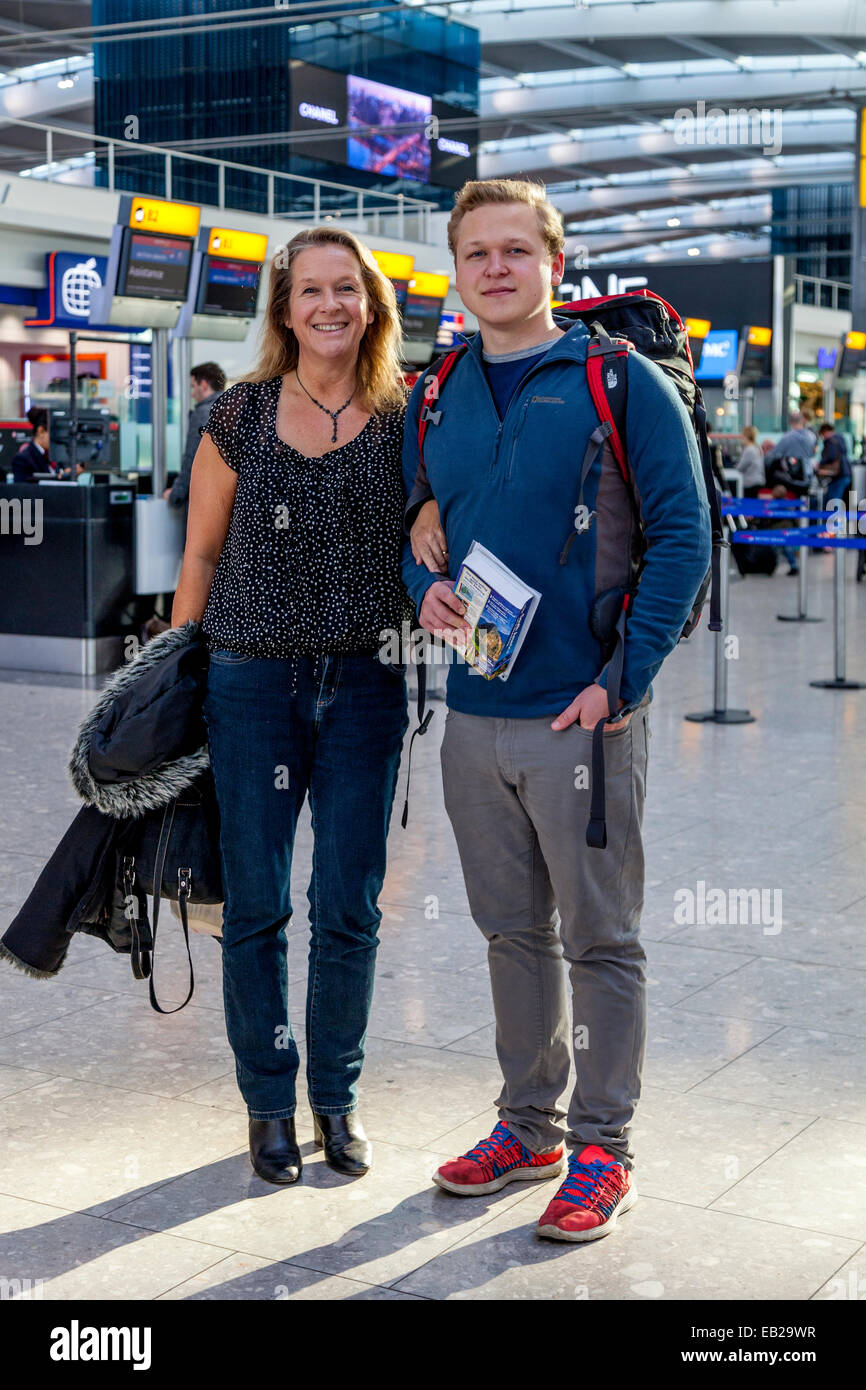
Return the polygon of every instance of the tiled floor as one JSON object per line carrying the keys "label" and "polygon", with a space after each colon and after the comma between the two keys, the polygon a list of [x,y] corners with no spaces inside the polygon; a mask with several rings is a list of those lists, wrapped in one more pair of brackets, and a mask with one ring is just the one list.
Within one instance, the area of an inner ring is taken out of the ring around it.
{"label": "tiled floor", "polygon": [[[440,715],[415,751],[410,829],[395,815],[362,1107],[376,1155],[370,1175],[353,1183],[329,1171],[314,1148],[307,1105],[298,1110],[306,1167],[301,1185],[279,1190],[253,1177],[246,1152],[246,1123],[223,1027],[218,944],[196,936],[195,1002],[175,1017],[158,1017],[124,959],[91,938],[76,939],[59,977],[37,982],[0,965],[0,1275],[41,1281],[44,1298],[227,1299],[834,1299],[866,1295],[866,859],[866,693],[810,689],[809,679],[833,674],[832,624],[782,625],[775,613],[794,609],[794,582],[781,574],[731,584],[731,625],[741,652],[730,664],[730,703],[750,706],[758,722],[737,728],[687,723],[682,714],[711,704],[713,644],[705,631],[676,650],[656,684],[647,820],[647,894],[644,927],[650,978],[650,1044],[637,1129],[639,1202],[608,1239],[581,1248],[538,1242],[532,1228],[551,1191],[514,1185],[488,1198],[460,1201],[430,1185],[430,1170],[492,1128],[498,1080],[484,942],[471,920],[439,783]],[[78,806],[63,772],[74,730],[94,698],[94,683],[18,673],[0,676],[0,928],[9,922]],[[698,887],[781,890],[782,922],[689,926],[674,918],[677,889]],[[311,838],[305,823],[296,863],[290,975],[294,1016],[303,1020],[306,876]],[[866,585],[849,585],[848,673],[866,679]],[[159,990],[174,1001],[185,979],[174,918],[166,918]],[[814,564],[812,610],[831,618],[831,560]]]}

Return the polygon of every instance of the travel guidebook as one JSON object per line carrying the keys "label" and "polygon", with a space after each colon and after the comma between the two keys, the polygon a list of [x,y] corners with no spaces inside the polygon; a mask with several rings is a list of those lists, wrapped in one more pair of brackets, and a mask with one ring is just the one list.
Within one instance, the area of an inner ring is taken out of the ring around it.
{"label": "travel guidebook", "polygon": [[465,660],[487,679],[507,679],[524,639],[541,596],[540,592],[527,585],[483,546],[474,541],[460,568],[453,590],[466,604],[465,621],[473,628],[469,639],[445,635],[446,639]]}

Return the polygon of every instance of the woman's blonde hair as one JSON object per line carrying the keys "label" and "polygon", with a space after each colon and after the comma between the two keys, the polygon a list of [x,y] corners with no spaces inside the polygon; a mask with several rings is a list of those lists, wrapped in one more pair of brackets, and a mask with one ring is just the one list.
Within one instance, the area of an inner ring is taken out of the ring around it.
{"label": "woman's blonde hair", "polygon": [[296,369],[299,357],[298,343],[293,331],[286,326],[295,260],[303,250],[334,244],[350,251],[359,262],[364,290],[374,317],[360,341],[357,368],[357,384],[366,408],[378,413],[399,407],[405,403],[406,389],[400,369],[399,346],[402,332],[393,284],[381,272],[368,248],[350,231],[323,225],[300,232],[275,253],[271,266],[268,299],[262,331],[259,357],[253,370],[240,380],[255,382],[265,381]]}
{"label": "woman's blonde hair", "polygon": [[757,428],[753,425],[745,425],[742,430],[742,433],[745,439],[751,443],[754,443],[757,439]]}

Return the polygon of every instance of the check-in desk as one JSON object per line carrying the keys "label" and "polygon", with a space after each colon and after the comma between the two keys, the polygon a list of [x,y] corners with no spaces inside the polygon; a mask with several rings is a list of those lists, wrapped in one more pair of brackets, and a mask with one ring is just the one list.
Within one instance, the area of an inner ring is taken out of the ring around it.
{"label": "check-in desk", "polygon": [[0,667],[94,675],[114,668],[123,660],[123,633],[132,630],[131,610],[123,614],[134,599],[133,540],[134,488],[115,484],[76,485],[71,483],[0,484]]}

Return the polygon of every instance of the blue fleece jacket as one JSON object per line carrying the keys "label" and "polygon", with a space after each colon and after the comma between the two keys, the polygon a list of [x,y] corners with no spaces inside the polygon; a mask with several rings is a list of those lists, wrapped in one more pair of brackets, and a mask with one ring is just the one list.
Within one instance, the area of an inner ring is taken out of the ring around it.
{"label": "blue fleece jacket", "polygon": [[[483,368],[481,334],[475,334],[441,390],[439,423],[428,426],[424,444],[425,469],[447,538],[452,582],[473,541],[478,541],[542,595],[528,634],[507,680],[486,680],[464,662],[455,660],[448,673],[447,706],[464,713],[504,717],[535,717],[559,714],[590,682],[607,679],[601,649],[588,624],[594,597],[596,526],[575,537],[566,565],[558,563],[563,544],[572,531],[580,465],[598,417],[587,385],[585,366],[589,330],[577,322],[525,376],[500,421]],[[675,646],[711,558],[710,519],[694,430],[677,392],[658,367],[636,353],[628,354],[627,445],[640,502],[648,544],[646,562],[628,622],[621,694],[629,707],[642,699],[665,657]],[[418,421],[424,387],[423,375],[413,390],[407,408],[403,452],[404,483],[411,498],[419,465]],[[407,539],[404,549],[403,578],[419,610],[427,589],[441,577],[416,564]],[[584,490],[584,502],[593,510],[602,465],[596,460]]]}

